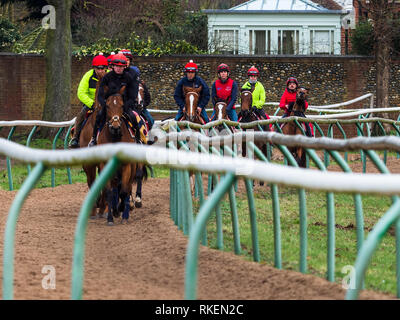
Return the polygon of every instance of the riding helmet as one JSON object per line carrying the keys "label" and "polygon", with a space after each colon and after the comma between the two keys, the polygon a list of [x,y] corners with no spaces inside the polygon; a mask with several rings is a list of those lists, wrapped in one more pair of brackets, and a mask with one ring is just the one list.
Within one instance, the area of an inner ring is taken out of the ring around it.
{"label": "riding helmet", "polygon": [[112,57],[111,64],[118,66],[127,66],[127,59],[124,54],[120,53],[118,53]]}
{"label": "riding helmet", "polygon": [[193,61],[194,60],[190,60],[185,66],[185,72],[196,72],[198,71],[198,67],[197,66]]}
{"label": "riding helmet", "polygon": [[219,65],[217,69],[217,73],[218,73],[222,71],[227,71],[229,73],[230,71],[229,66],[227,64],[223,63]]}
{"label": "riding helmet", "polygon": [[290,82],[294,82],[298,88],[299,85],[297,79],[294,77],[289,77],[286,83],[286,86],[288,86]]}
{"label": "riding helmet", "polygon": [[126,49],[123,49],[119,52],[123,54],[127,57],[127,58],[132,60],[133,58],[133,56],[130,50]]}
{"label": "riding helmet", "polygon": [[248,73],[247,71],[248,76],[259,76],[259,72],[257,68],[254,66],[252,66],[248,71]]}
{"label": "riding helmet", "polygon": [[93,58],[92,65],[94,67],[100,66],[104,66],[107,67],[108,63],[107,59],[102,55],[104,54],[99,54]]}

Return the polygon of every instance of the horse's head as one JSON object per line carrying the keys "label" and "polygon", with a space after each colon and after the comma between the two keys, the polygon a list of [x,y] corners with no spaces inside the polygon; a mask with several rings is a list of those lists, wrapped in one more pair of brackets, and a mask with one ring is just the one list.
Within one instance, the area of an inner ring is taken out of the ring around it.
{"label": "horse's head", "polygon": [[138,93],[137,101],[138,105],[138,109],[142,110],[144,105],[144,88],[142,84],[140,83],[139,82]]}
{"label": "horse's head", "polygon": [[305,110],[305,101],[307,100],[309,89],[308,89],[304,87],[298,87],[296,95],[296,102],[293,110],[296,111],[300,111],[304,112]]}
{"label": "horse's head", "polygon": [[197,112],[197,105],[199,100],[199,96],[202,89],[201,85],[199,88],[185,87],[183,87],[184,94],[185,96],[185,111],[186,119],[192,122],[195,120]]}
{"label": "horse's head", "polygon": [[123,86],[118,93],[113,94],[108,97],[106,101],[107,108],[107,112],[106,119],[108,127],[110,134],[114,137],[121,137],[121,129],[123,110],[124,101],[123,100],[123,94],[126,88],[127,87]]}
{"label": "horse's head", "polygon": [[227,111],[226,113],[227,103],[226,104],[225,100],[220,100],[218,101],[217,101],[214,108],[216,113],[216,119],[219,120],[223,119],[227,119]]}
{"label": "horse's head", "polygon": [[241,111],[244,117],[249,114],[252,106],[252,92],[249,90],[243,90],[241,93],[240,97],[241,103]]}

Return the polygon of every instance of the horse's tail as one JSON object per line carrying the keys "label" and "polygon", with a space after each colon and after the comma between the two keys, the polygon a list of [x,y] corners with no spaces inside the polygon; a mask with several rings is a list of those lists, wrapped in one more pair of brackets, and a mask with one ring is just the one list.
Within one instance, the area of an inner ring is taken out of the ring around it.
{"label": "horse's tail", "polygon": [[148,168],[149,170],[151,169],[149,165],[145,164],[143,166],[143,180],[146,181],[147,181],[148,177]]}

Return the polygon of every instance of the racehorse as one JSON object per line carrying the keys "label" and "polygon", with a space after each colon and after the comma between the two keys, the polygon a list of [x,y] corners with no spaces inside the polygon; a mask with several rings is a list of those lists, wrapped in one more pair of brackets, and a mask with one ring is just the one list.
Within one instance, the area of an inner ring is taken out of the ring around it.
{"label": "racehorse", "polygon": [[[222,100],[217,100],[214,107],[214,113],[215,111],[213,118],[209,119],[212,121],[220,120],[224,119],[226,120],[230,120],[227,113],[227,103],[226,101],[221,99]],[[222,123],[215,128],[220,132],[223,131],[225,127],[224,127]]]}
{"label": "racehorse", "polygon": [[[238,116],[238,120],[242,123],[246,123],[260,120],[264,120],[257,115],[254,111],[252,105],[252,91],[248,90],[243,90],[240,95],[241,103],[241,110]],[[263,153],[267,157],[267,144],[260,141],[256,141],[255,144]],[[242,156],[246,158],[246,153],[247,151],[245,142],[242,142]],[[271,131],[271,125],[263,127],[268,131]],[[260,131],[257,125],[254,129],[256,131]],[[248,129],[244,129],[245,132]]]}
{"label": "racehorse", "polygon": [[[136,175],[135,180],[137,185],[135,197],[133,200],[134,204],[136,208],[141,208],[142,206],[142,186],[143,180],[147,180],[147,170],[145,165],[138,163],[136,165]],[[138,95],[137,99],[138,105],[138,110],[140,114],[141,115],[142,109],[143,111],[144,101],[144,87],[141,82],[139,82]],[[142,116],[141,116],[144,122],[146,125],[147,131],[149,131],[149,126],[144,117]]]}
{"label": "racehorse", "polygon": [[[289,116],[305,117],[304,113],[305,111],[305,102],[307,99],[308,89],[300,86],[297,90],[295,103],[290,106],[288,110],[289,112]],[[306,154],[305,150],[301,147],[288,147],[289,151],[291,152],[299,166],[299,167],[306,168]],[[281,127],[282,133],[287,135],[291,135],[302,134],[301,129],[293,122],[284,123]],[[303,121],[302,123],[303,126],[306,132],[307,130],[306,125]]]}
{"label": "racehorse", "polygon": [[[132,191],[132,187],[136,174],[136,165],[129,163],[123,163],[119,169],[117,175],[117,179],[111,179],[114,181],[108,181],[105,192],[108,204],[108,208],[107,219],[108,225],[114,225],[113,216],[118,218],[120,210],[122,213],[122,224],[127,223],[131,207],[129,199]],[[120,91],[109,96],[106,101],[106,124],[101,131],[98,138],[98,145],[110,143],[123,142],[135,143],[138,139],[137,136],[138,132],[132,133],[124,119],[123,110],[124,101],[123,100],[123,95],[126,88],[124,85]],[[101,162],[100,169],[102,170],[105,164]],[[118,197],[114,194],[118,192]],[[117,183],[121,186],[115,184]]]}
{"label": "racehorse", "polygon": [[188,87],[184,86],[183,89],[185,97],[185,106],[183,114],[184,114],[181,120],[184,120],[200,124],[205,124],[205,122],[202,118],[200,114],[201,113],[197,111],[197,106],[199,99],[199,95],[202,89],[202,86],[198,87],[200,88],[196,88]]}
{"label": "racehorse", "polygon": [[[97,94],[100,84],[102,77],[99,76],[98,81],[96,85],[95,100],[93,111],[87,114],[87,117],[83,125],[80,136],[79,143],[81,147],[88,145],[92,137],[94,124],[95,124],[97,113],[100,111],[101,107],[98,101]],[[99,168],[97,164],[85,165],[82,166],[87,178],[87,183],[90,190],[93,183],[96,178],[96,172],[98,168]],[[96,207],[98,207],[99,211],[98,216],[103,217],[106,207],[104,195],[103,192],[96,204],[96,206],[92,210],[91,217],[94,218],[96,217]]]}

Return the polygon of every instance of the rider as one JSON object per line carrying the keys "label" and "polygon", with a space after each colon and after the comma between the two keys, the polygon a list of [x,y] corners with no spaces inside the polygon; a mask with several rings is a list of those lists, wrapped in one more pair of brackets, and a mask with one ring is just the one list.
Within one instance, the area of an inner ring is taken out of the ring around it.
{"label": "rider", "polygon": [[205,123],[210,122],[207,114],[205,108],[210,98],[209,87],[203,79],[197,75],[198,68],[196,64],[191,60],[186,64],[184,70],[187,75],[179,80],[175,89],[174,98],[176,103],[179,107],[179,109],[175,120],[179,121],[183,115],[183,110],[185,106],[185,98],[183,90],[183,86],[186,86],[196,88],[202,87],[200,94],[197,110],[201,112],[201,116]]}
{"label": "rider", "polygon": [[[218,79],[213,83],[212,88],[212,95],[211,93],[212,101],[214,106],[219,100],[223,100],[227,102],[226,112],[228,116],[231,121],[239,121],[235,109],[235,103],[237,98],[238,86],[236,82],[229,77],[230,70],[227,64],[221,63],[217,69]],[[211,117],[212,121],[216,115],[215,109]]]}
{"label": "rider", "polygon": [[[144,99],[142,107],[141,113],[146,119],[149,125],[149,129],[150,131],[154,123],[154,119],[153,118],[147,109],[147,107],[150,103],[151,98],[148,89],[143,80],[140,79],[139,81],[142,86],[143,86],[144,90]],[[130,50],[126,49],[123,49],[119,52],[122,53],[128,60],[127,69],[132,75],[136,72],[140,78],[140,69],[132,64],[133,58],[133,56]]]}
{"label": "rider", "polygon": [[258,80],[259,73],[258,69],[253,65],[247,72],[249,79],[242,87],[242,91],[244,90],[248,90],[252,91],[252,106],[254,107],[254,111],[261,117],[265,119],[269,119],[269,116],[264,113],[263,106],[265,103],[265,90],[262,84]]}
{"label": "rider", "polygon": [[101,54],[95,56],[92,62],[93,69],[92,69],[85,73],[79,84],[77,92],[78,99],[83,103],[83,107],[77,116],[75,122],[74,136],[69,145],[70,148],[79,148],[79,139],[85,117],[88,111],[93,111],[95,101],[96,85],[100,78],[102,78],[106,72],[108,65],[107,59]]}
{"label": "rider", "polygon": [[[299,86],[299,84],[296,78],[294,77],[289,77],[287,80],[286,84],[286,88],[281,98],[279,106],[284,113],[282,117],[283,118],[288,117],[290,114],[291,109],[293,106],[296,100],[297,90]],[[304,123],[306,127],[306,135],[309,136],[313,136],[313,132],[312,125],[308,123]],[[306,100],[305,102],[305,109],[306,111],[308,107],[308,103]]]}
{"label": "rider", "polygon": [[[124,100],[124,111],[129,117],[134,126],[137,128],[138,124],[135,116],[132,112],[132,110],[135,106],[138,93],[138,88],[139,78],[137,74],[129,73],[126,71],[127,59],[123,54],[117,54],[113,56],[111,63],[112,65],[112,70],[105,75],[101,81],[98,93],[98,101],[102,108],[97,115],[92,138],[88,146],[93,146],[97,144],[97,135],[98,129],[104,125],[106,118],[106,100],[110,95],[118,93],[123,86],[126,86],[123,98]],[[108,87],[108,91],[105,93],[105,87]]]}
{"label": "rider", "polygon": [[[297,88],[299,87],[299,83],[295,77],[289,77],[287,80],[286,84],[286,88],[280,100],[280,102],[279,106],[284,113],[283,118],[288,117],[290,112],[288,108],[290,103],[294,103],[296,100]],[[306,101],[305,101],[305,107],[307,110],[308,106],[308,102]]]}

